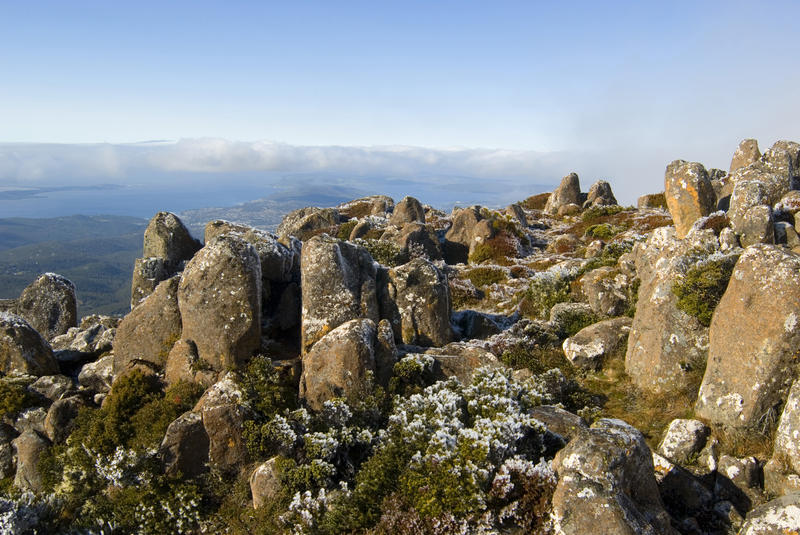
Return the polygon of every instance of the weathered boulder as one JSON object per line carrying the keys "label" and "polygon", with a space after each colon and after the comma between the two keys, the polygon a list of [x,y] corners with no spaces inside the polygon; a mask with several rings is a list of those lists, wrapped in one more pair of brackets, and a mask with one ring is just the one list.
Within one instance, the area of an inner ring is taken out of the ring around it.
{"label": "weathered boulder", "polygon": [[800,493],[795,493],[782,496],[755,508],[748,513],[746,520],[738,535],[795,535],[800,532]]}
{"label": "weathered boulder", "polygon": [[158,454],[164,467],[165,474],[174,477],[180,475],[185,478],[192,478],[205,472],[208,468],[210,442],[209,437],[203,424],[203,415],[199,412],[190,411],[183,414],[170,424],[160,445]]}
{"label": "weathered boulder", "polygon": [[764,480],[765,490],[774,495],[780,495],[792,492],[800,492],[800,378],[794,382],[784,406],[774,438],[773,453],[772,457],[764,468]]}
{"label": "weathered boulder", "polygon": [[51,401],[55,401],[62,398],[63,395],[74,390],[75,386],[72,379],[63,375],[54,375],[50,376],[42,376],[28,386],[29,390]]}
{"label": "weathered boulder", "polygon": [[17,468],[14,480],[14,486],[23,491],[41,492],[43,489],[42,479],[38,467],[39,459],[49,447],[49,442],[33,430],[29,430],[24,432],[12,442],[17,458]]}
{"label": "weathered boulder", "polygon": [[674,463],[681,465],[686,465],[691,457],[700,453],[705,446],[711,430],[700,421],[689,419],[675,419],[669,425],[658,447],[658,453]]}
{"label": "weathered boulder", "polygon": [[133,308],[142,300],[153,292],[159,283],[172,277],[178,270],[179,266],[162,258],[138,258],[134,262],[131,291],[131,308]]}
{"label": "weathered boulder", "polygon": [[788,252],[777,246],[755,245],[746,249],[736,264],[727,289],[715,311],[711,324],[708,362],[696,405],[697,415],[714,423],[741,428],[752,427],[764,422],[786,398],[795,375],[795,361],[796,349],[800,343],[800,331],[797,327],[800,320],[800,255]]}
{"label": "weathered boulder", "polygon": [[527,217],[523,208],[519,203],[515,203],[506,207],[504,211],[506,215],[510,217],[520,225],[523,227],[528,227],[528,222]]}
{"label": "weathered boulder", "polygon": [[559,186],[551,194],[545,206],[544,211],[549,214],[554,215],[558,214],[560,208],[566,205],[573,204],[580,206],[582,203],[579,176],[575,173],[571,173],[563,177]]}
{"label": "weathered boulder", "polygon": [[237,236],[223,235],[206,244],[185,267],[178,289],[178,302],[182,324],[182,338],[196,343],[199,357],[215,370],[237,368],[258,350],[261,342],[260,338],[262,294],[261,262],[253,246]]}
{"label": "weathered boulder", "polygon": [[281,490],[282,484],[277,465],[278,457],[274,457],[258,465],[251,475],[249,480],[254,509],[258,509],[262,506],[270,502],[277,497]]}
{"label": "weathered boulder", "polygon": [[26,374],[40,376],[57,374],[59,370],[50,345],[26,320],[19,316],[5,312],[0,312],[0,372],[8,375],[17,374]]}
{"label": "weathered boulder", "polygon": [[424,209],[420,201],[413,197],[406,196],[396,205],[388,224],[398,227],[402,227],[409,223],[417,222],[424,224],[426,221]]}
{"label": "weathered boulder", "polygon": [[47,415],[47,408],[40,406],[25,408],[17,415],[13,423],[14,428],[21,434],[29,430],[35,431],[42,436],[46,436],[45,427],[45,422]]}
{"label": "weathered boulder", "polygon": [[746,247],[750,245],[762,243],[770,244],[775,243],[775,231],[772,210],[769,206],[763,205],[750,207],[745,213],[737,230],[740,234],[740,242],[742,247]]}
{"label": "weathered boulder", "polygon": [[588,192],[586,201],[582,204],[584,209],[593,206],[618,205],[617,201],[612,191],[611,186],[607,181],[599,180],[590,187]]}
{"label": "weathered boulder", "polygon": [[684,238],[696,220],[713,212],[716,207],[716,197],[706,171],[702,164],[680,160],[675,160],[668,165],[665,174],[665,195],[667,204],[675,225],[677,237]]}
{"label": "weathered boulder", "polygon": [[178,262],[189,259],[200,249],[201,244],[193,238],[183,223],[175,214],[168,212],[158,212],[150,221],[144,233],[143,248],[143,258],[157,257],[172,262]]}
{"label": "weathered boulder", "polygon": [[[428,346],[442,346],[450,342],[453,337],[450,321],[451,304],[448,281],[445,275],[430,261],[420,258],[416,258],[408,263],[385,272],[385,286],[381,284],[380,301],[381,317],[389,319],[395,334],[396,341],[400,343]],[[380,280],[384,280],[383,272]]]}
{"label": "weathered boulder", "polygon": [[627,317],[620,317],[598,322],[583,329],[573,336],[564,340],[562,347],[567,359],[576,367],[598,370],[601,367],[605,359],[625,347],[625,343],[629,334],[632,319]]}
{"label": "weathered boulder", "polygon": [[18,315],[26,319],[45,339],[50,340],[59,335],[65,334],[69,328],[77,326],[77,302],[74,284],[64,277],[53,273],[45,273],[24,289],[17,301],[16,308]]}
{"label": "weathered boulder", "polygon": [[78,381],[81,386],[95,393],[106,393],[110,391],[115,376],[114,371],[114,355],[108,355],[93,362],[86,364],[82,367],[78,376]]}
{"label": "weathered boulder", "polygon": [[293,211],[286,215],[275,231],[277,235],[283,237],[294,236],[300,240],[305,241],[318,234],[339,224],[341,219],[338,210],[331,208],[326,208],[308,207]]}
{"label": "weathered boulder", "polygon": [[719,242],[711,229],[692,233],[684,240],[677,239],[675,230],[670,227],[662,227],[653,231],[647,241],[634,247],[636,269],[641,281],[636,309],[628,342],[625,368],[635,384],[645,390],[656,392],[679,390],[689,384],[691,375],[699,366],[702,370],[707,357],[708,345],[708,329],[696,318],[677,308],[678,298],[673,291],[673,284],[678,280],[692,267],[707,260],[710,255],[719,251]]}
{"label": "weathered boulder", "polygon": [[560,477],[551,502],[556,533],[567,535],[584,535],[588,533],[619,534],[674,534],[669,517],[663,507],[654,475],[652,455],[641,432],[620,420],[600,419],[589,430],[581,430],[554,458],[553,467]]}
{"label": "weathered boulder", "polygon": [[739,169],[747,166],[758,161],[762,157],[756,139],[743,139],[740,143],[733,155],[729,170],[729,173],[732,174]]}
{"label": "weathered boulder", "polygon": [[[435,361],[434,371],[439,378],[455,377],[463,384],[470,384],[474,371],[480,368],[485,367],[497,368],[503,366],[499,359],[489,351],[469,344],[458,342],[453,342],[441,348],[432,348],[425,350],[424,354],[433,357]],[[406,356],[414,354],[409,352]]]}
{"label": "weathered boulder", "polygon": [[395,205],[394,201],[391,197],[384,195],[372,195],[343,203],[336,207],[341,216],[348,219],[357,218],[362,218],[370,215],[381,216],[392,211]]}
{"label": "weathered boulder", "polygon": [[109,327],[99,322],[84,327],[76,327],[70,328],[66,334],[57,336],[51,340],[51,345],[54,351],[68,352],[75,355],[76,359],[89,358],[111,350],[113,347],[113,340],[116,333],[116,327]]}
{"label": "weathered boulder", "polygon": [[[653,460],[655,478],[665,507],[674,520],[684,520],[695,519],[692,517],[708,518],[710,510],[714,502],[714,494],[703,483],[690,472],[666,458],[654,452],[652,456]],[[695,531],[702,532],[702,528]]]}
{"label": "weathered boulder", "polygon": [[57,400],[48,409],[46,418],[44,422],[44,428],[47,438],[54,443],[60,443],[64,442],[72,431],[74,424],[74,420],[78,415],[79,409],[85,406],[84,400],[79,396],[71,396],[66,398]]}
{"label": "weathered boulder", "polygon": [[632,282],[630,278],[614,266],[604,266],[591,271],[581,278],[581,289],[589,305],[596,314],[608,316],[618,316],[625,313],[629,305],[629,290]]}
{"label": "weathered boulder", "polygon": [[335,328],[318,341],[302,358],[303,371],[300,383],[300,395],[313,410],[320,410],[325,401],[338,397],[346,397],[357,392],[364,386],[368,373],[376,373],[376,357],[375,353],[377,334],[376,323],[369,319],[353,319]]}
{"label": "weathered boulder", "polygon": [[548,431],[557,435],[563,439],[565,444],[575,437],[579,435],[580,431],[585,430],[589,427],[581,417],[566,410],[558,406],[550,405],[542,405],[532,408],[529,414],[535,419],[544,424]]}
{"label": "weathered boulder", "polygon": [[459,209],[454,208],[452,216],[452,223],[445,235],[443,250],[445,261],[449,264],[467,263],[469,254],[470,247],[473,237],[473,230],[476,224],[483,219],[479,205]]}
{"label": "weathered boulder", "polygon": [[170,350],[181,334],[181,316],[178,304],[179,277],[173,277],[160,283],[152,293],[127,314],[117,329],[113,345],[114,349],[114,373],[118,375],[130,369],[132,365],[143,364],[162,371]]}
{"label": "weathered boulder", "polygon": [[215,383],[217,374],[206,365],[199,358],[196,345],[193,341],[180,339],[174,344],[167,357],[165,365],[164,376],[165,381],[169,386],[180,381],[195,382],[207,388]]}
{"label": "weathered boulder", "polygon": [[358,318],[367,318],[377,322],[379,318],[376,285],[377,265],[365,248],[348,242],[342,242],[326,236],[319,236],[311,239],[304,244],[301,260],[302,286],[302,324],[301,347],[303,352],[307,353],[315,343],[332,330],[346,322]]}
{"label": "weathered boulder", "polygon": [[396,229],[389,228],[381,237],[381,241],[390,241],[394,243],[402,249],[409,252],[413,256],[419,256],[421,253],[428,258],[432,260],[438,260],[442,258],[441,247],[435,231],[431,225],[415,222],[406,223],[401,229]]}
{"label": "weathered boulder", "polygon": [[217,220],[208,223],[205,228],[205,242],[209,243],[219,236],[226,235],[234,235],[253,245],[261,263],[262,279],[266,282],[291,282],[297,275],[292,271],[296,264],[295,251],[281,243],[277,237],[267,232],[243,225],[221,220]]}
{"label": "weathered boulder", "polygon": [[[201,413],[203,427],[208,437],[208,463],[224,471],[237,469],[249,461],[249,456],[243,435],[245,420],[252,417],[246,407],[241,404],[244,396],[236,382],[232,373],[228,373],[205,392],[192,411]],[[202,451],[196,454],[202,457]]]}

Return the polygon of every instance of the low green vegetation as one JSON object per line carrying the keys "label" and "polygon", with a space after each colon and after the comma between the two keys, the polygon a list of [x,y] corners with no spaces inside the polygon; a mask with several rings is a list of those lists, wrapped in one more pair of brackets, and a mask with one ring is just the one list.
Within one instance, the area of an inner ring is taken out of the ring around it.
{"label": "low green vegetation", "polygon": [[465,276],[469,280],[477,287],[484,287],[493,284],[502,282],[508,279],[505,269],[493,267],[474,267],[468,271]]}
{"label": "low green vegetation", "polygon": [[590,226],[585,232],[585,236],[606,241],[613,239],[617,235],[626,230],[625,228],[607,223],[601,223]]}
{"label": "low green vegetation", "polygon": [[407,251],[393,243],[387,240],[371,239],[359,239],[354,242],[366,248],[374,260],[387,267],[396,267],[404,264],[409,261],[409,256]]}
{"label": "low green vegetation", "polygon": [[353,230],[358,223],[358,219],[352,219],[348,221],[339,225],[336,235],[337,238],[343,240],[348,240]]}
{"label": "low green vegetation", "polygon": [[0,418],[12,418],[25,409],[36,405],[37,401],[36,397],[29,391],[23,383],[7,378],[2,378],[0,381]]}
{"label": "low green vegetation", "polygon": [[696,318],[704,326],[709,327],[715,309],[726,290],[736,261],[736,257],[724,257],[719,259],[713,258],[697,264],[688,270],[684,276],[673,284],[672,291],[678,298],[677,307],[684,312]]}
{"label": "low green vegetation", "polygon": [[517,238],[513,235],[506,231],[502,231],[492,237],[475,246],[469,256],[468,261],[469,264],[479,264],[489,262],[500,265],[505,265],[509,263],[509,259],[514,258],[518,255]]}
{"label": "low green vegetation", "polygon": [[523,295],[520,304],[520,310],[527,317],[534,319],[548,319],[550,310],[555,304],[571,300],[570,289],[570,279],[564,276],[553,275],[548,273],[545,273],[540,276],[533,278]]}
{"label": "low green vegetation", "polygon": [[633,206],[628,208],[617,205],[600,205],[596,206],[592,206],[587,209],[580,215],[583,222],[590,223],[598,220],[601,218],[614,215],[627,210],[634,210]]}

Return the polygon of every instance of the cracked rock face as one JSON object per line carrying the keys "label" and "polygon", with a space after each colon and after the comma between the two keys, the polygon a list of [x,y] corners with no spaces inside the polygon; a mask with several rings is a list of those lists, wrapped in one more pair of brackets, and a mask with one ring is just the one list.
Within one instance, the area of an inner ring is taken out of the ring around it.
{"label": "cracked rock face", "polygon": [[571,173],[563,177],[559,186],[551,194],[545,206],[544,211],[553,215],[559,213],[559,209],[565,206],[574,204],[580,207],[581,203],[581,194],[579,178],[576,173]]}
{"label": "cracked rock face", "polygon": [[756,427],[776,420],[775,408],[784,401],[794,378],[796,352],[800,342],[800,257],[777,246],[755,245],[746,249],[737,263],[727,289],[714,314],[711,324],[708,362],[696,405],[697,415],[714,423],[740,428]]}
{"label": "cracked rock face", "polygon": [[449,288],[447,278],[437,267],[427,260],[417,258],[406,264],[386,271],[386,284],[381,293],[381,316],[389,319],[395,334],[395,338],[399,343],[441,347],[452,341],[453,335],[450,323],[451,308]]}
{"label": "cracked rock face", "polygon": [[377,265],[365,248],[346,242],[341,242],[327,236],[317,236],[304,243],[301,259],[302,317],[302,326],[301,345],[303,353],[307,353],[321,338],[343,323],[358,318],[368,318],[375,322],[379,321],[376,281]]}
{"label": "cracked rock face", "polygon": [[579,429],[576,435],[554,458],[553,467],[560,479],[553,495],[553,513],[556,532],[566,535],[584,535],[588,533],[619,534],[674,534],[669,517],[662,504],[654,474],[652,455],[641,432],[620,420],[600,419],[590,429]]}
{"label": "cracked rock face", "polygon": [[170,262],[178,262],[190,259],[201,246],[199,242],[193,238],[183,223],[175,214],[168,212],[158,212],[150,221],[144,233],[143,250],[143,258],[155,257],[164,259]]}
{"label": "cracked rock face", "polygon": [[262,289],[261,262],[253,246],[237,236],[223,235],[213,240],[197,253],[187,265],[181,277],[178,289],[178,302],[182,325],[182,339],[194,341],[200,358],[216,370],[238,368],[260,348]]}
{"label": "cracked rock face", "polygon": [[305,399],[309,407],[315,410],[321,410],[325,401],[339,397],[344,397],[357,392],[364,385],[368,373],[376,371],[376,345],[378,332],[375,323],[368,319],[355,319],[341,325],[327,334],[313,346],[311,350],[302,357],[303,371],[300,383],[300,396]]}

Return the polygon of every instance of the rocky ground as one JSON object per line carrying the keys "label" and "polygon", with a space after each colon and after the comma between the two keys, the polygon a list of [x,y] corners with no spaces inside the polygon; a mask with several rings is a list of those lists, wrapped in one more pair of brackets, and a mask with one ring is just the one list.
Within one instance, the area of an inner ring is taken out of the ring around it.
{"label": "rocky ground", "polygon": [[762,154],[755,140],[744,140],[737,149],[728,172],[678,160],[666,166],[665,192],[641,197],[636,208],[619,206],[608,182],[598,181],[583,193],[577,174],[567,175],[555,192],[530,197],[499,211],[475,206],[444,213],[411,198],[367,197],[330,208],[304,208],[287,214],[274,234],[229,221],[209,221],[200,243],[174,214],[157,213],[144,233],[143,256],[134,263],[130,314],[77,318],[75,285],[56,274],[43,274],[16,299],[0,301],[0,531],[11,533],[326,533],[800,534],[800,220],[800,144],[781,141]]}

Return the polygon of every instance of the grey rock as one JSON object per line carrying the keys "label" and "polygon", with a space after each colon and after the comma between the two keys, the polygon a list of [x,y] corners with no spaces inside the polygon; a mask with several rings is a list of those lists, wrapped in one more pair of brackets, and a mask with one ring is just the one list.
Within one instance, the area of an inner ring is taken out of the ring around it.
{"label": "grey rock", "polygon": [[62,399],[56,400],[49,408],[44,424],[45,433],[49,440],[56,444],[64,442],[70,434],[74,426],[74,420],[78,415],[80,408],[84,407],[85,403],[80,396],[73,396]]}
{"label": "grey rock", "polygon": [[14,480],[14,486],[23,491],[41,492],[43,489],[41,474],[38,469],[38,462],[42,455],[49,448],[49,443],[36,432],[28,430],[23,433],[12,442],[14,448],[16,452],[17,462],[17,468]]}
{"label": "grey rock", "polygon": [[258,509],[276,498],[282,489],[282,484],[277,466],[278,457],[274,457],[258,465],[251,475],[249,480],[254,509]]}
{"label": "grey rock", "polygon": [[800,492],[800,380],[795,380],[784,406],[774,438],[773,452],[772,457],[764,468],[765,490],[774,495],[780,495],[792,492]]}
{"label": "grey rock", "polygon": [[559,209],[565,205],[574,204],[580,206],[582,203],[579,178],[576,173],[570,173],[564,177],[557,189],[552,192],[545,206],[544,211],[549,214],[553,215],[558,214]]}
{"label": "grey rock", "polygon": [[143,258],[150,258],[155,257],[164,259],[169,262],[178,262],[189,259],[200,249],[201,244],[191,236],[188,230],[175,214],[168,212],[158,212],[150,221],[144,233],[143,248]]}
{"label": "grey rock", "polygon": [[19,316],[5,312],[0,312],[0,371],[6,375],[25,374],[40,376],[57,374],[59,370],[50,345],[26,320]]}
{"label": "grey rock", "polygon": [[398,227],[402,227],[409,223],[418,222],[424,224],[426,221],[424,208],[420,202],[414,197],[407,196],[402,199],[395,207],[388,224]]}
{"label": "grey rock", "polygon": [[779,497],[754,509],[748,513],[746,520],[738,535],[792,535],[797,532],[800,525],[800,493],[794,493],[789,495]]}
{"label": "grey rock", "polygon": [[377,268],[375,262],[365,248],[346,242],[342,242],[326,236],[319,236],[313,238],[304,244],[301,262],[302,282],[302,323],[301,346],[303,353],[307,353],[313,345],[329,332],[348,321],[359,318],[367,318],[375,322],[379,321],[376,279]]}
{"label": "grey rock", "polygon": [[696,220],[713,212],[716,207],[716,196],[705,169],[701,164],[694,162],[688,162],[681,160],[675,160],[668,165],[665,174],[665,196],[667,204],[675,225],[677,237],[684,238]]}
{"label": "grey rock", "polygon": [[573,336],[564,340],[562,347],[567,359],[576,367],[595,370],[599,369],[607,358],[624,348],[630,331],[632,319],[627,317],[621,317],[598,322],[583,329]]}
{"label": "grey rock", "polygon": [[224,471],[231,471],[240,468],[249,461],[249,455],[243,435],[245,420],[253,417],[242,403],[244,397],[242,392],[236,383],[232,373],[228,373],[205,392],[192,411],[201,413],[203,426],[208,437],[208,457],[209,465]]}
{"label": "grey rock", "polygon": [[300,240],[305,241],[318,234],[339,224],[341,219],[338,210],[331,208],[325,208],[307,207],[289,213],[284,218],[276,230],[276,234],[282,237],[294,236]]}
{"label": "grey rock", "polygon": [[595,269],[583,276],[581,280],[581,287],[589,305],[596,314],[607,316],[619,316],[627,310],[629,303],[629,289],[632,283],[631,278],[619,271],[616,267],[607,266]]}
{"label": "grey rock", "polygon": [[38,278],[23,290],[17,302],[16,308],[18,315],[26,319],[45,339],[50,340],[59,335],[65,334],[69,328],[77,326],[77,302],[74,284],[64,277],[53,273],[46,273]]}
{"label": "grey rock", "polygon": [[163,464],[165,474],[174,477],[180,475],[185,478],[192,478],[205,472],[208,468],[210,441],[203,423],[202,413],[190,411],[183,414],[170,424],[160,445],[158,454]]}
{"label": "grey rock", "polygon": [[180,269],[180,265],[166,260],[162,258],[140,258],[135,260],[133,269],[131,293],[131,308],[133,308],[141,301],[153,292],[159,283],[172,277]]}
{"label": "grey rock", "polygon": [[72,379],[63,375],[54,375],[50,376],[42,376],[28,386],[28,389],[52,401],[55,401],[62,398],[65,394],[74,390],[75,386]]}
{"label": "grey rock", "polygon": [[78,382],[83,388],[96,393],[106,393],[110,391],[115,376],[114,371],[114,355],[109,355],[90,363],[84,365],[81,369],[78,376]]}
{"label": "grey rock", "polygon": [[588,191],[587,198],[583,205],[584,209],[592,206],[597,206],[618,205],[617,201],[612,191],[611,186],[607,181],[599,180],[592,185]]}
{"label": "grey rock", "polygon": [[761,205],[749,208],[742,218],[740,227],[738,230],[740,234],[740,242],[743,248],[754,244],[764,243],[768,244],[775,243],[775,235],[774,222],[771,208],[769,206]]}
{"label": "grey rock", "polygon": [[672,462],[681,465],[687,464],[692,456],[699,454],[705,446],[711,430],[700,421],[691,419],[675,419],[669,425],[658,447],[658,453]]}
{"label": "grey rock", "polygon": [[733,155],[729,170],[730,175],[741,168],[746,167],[751,164],[756,162],[762,157],[756,139],[743,139],[740,143]]}
{"label": "grey rock", "polygon": [[261,262],[253,246],[237,236],[221,235],[204,246],[186,266],[181,277],[177,293],[182,327],[182,338],[193,341],[197,347],[199,357],[215,370],[238,368],[260,348],[262,291]]}

